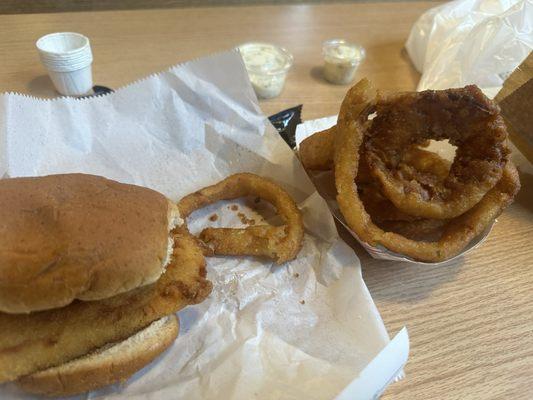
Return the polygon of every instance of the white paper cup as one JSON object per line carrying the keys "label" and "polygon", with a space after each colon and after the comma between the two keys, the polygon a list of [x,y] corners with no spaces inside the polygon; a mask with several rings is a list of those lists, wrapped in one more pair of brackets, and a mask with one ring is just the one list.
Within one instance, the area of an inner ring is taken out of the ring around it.
{"label": "white paper cup", "polygon": [[46,35],[40,38],[36,43],[41,61],[47,70],[54,85],[57,91],[63,95],[78,96],[86,94],[91,90],[93,85],[91,64],[93,60],[89,39],[85,36],[78,33],[68,32],[59,32]]}

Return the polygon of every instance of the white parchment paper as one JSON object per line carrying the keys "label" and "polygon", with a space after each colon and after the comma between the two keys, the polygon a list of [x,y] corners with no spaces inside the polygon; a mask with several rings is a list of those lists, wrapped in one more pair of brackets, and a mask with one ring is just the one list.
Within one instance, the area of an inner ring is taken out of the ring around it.
{"label": "white parchment paper", "polygon": [[[362,279],[359,261],[352,250],[338,236],[326,203],[316,192],[296,157],[261,113],[238,52],[227,52],[184,64],[121,89],[107,96],[82,100],[68,98],[41,100],[14,94],[0,95],[0,177],[41,175],[70,172],[91,173],[156,189],[174,200],[236,172],[249,171],[275,179],[293,195],[303,212],[306,229],[304,245],[297,259],[281,266],[253,258],[224,257],[208,259],[208,277],[215,285],[207,301],[180,311],[181,335],[169,350],[123,385],[115,385],[81,398],[102,399],[331,399],[342,393],[342,398],[365,399],[374,397],[398,374],[407,358],[408,340],[405,331],[391,344],[382,321]],[[218,203],[191,216],[191,230],[196,231],[205,225],[238,226],[241,222],[238,212],[261,219],[244,201]],[[0,386],[0,398],[4,400],[31,399],[12,384]],[[216,212],[217,222],[211,222],[208,217]]]}

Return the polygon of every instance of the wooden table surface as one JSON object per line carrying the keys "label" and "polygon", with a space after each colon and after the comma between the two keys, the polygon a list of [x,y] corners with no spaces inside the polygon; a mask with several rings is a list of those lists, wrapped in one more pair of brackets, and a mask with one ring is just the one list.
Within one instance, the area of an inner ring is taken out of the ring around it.
{"label": "wooden table surface", "polygon": [[[283,93],[279,98],[262,102],[264,113],[269,114],[297,104],[304,104],[303,118],[308,119],[336,114],[347,87],[329,85],[320,78],[321,44],[325,39],[340,37],[358,42],[367,49],[367,58],[358,73],[359,77],[368,76],[379,87],[387,89],[414,89],[419,77],[402,50],[411,26],[419,15],[437,3],[432,2],[378,3],[357,4],[197,8],[187,9],[0,16],[0,92],[15,91],[45,97],[55,95],[34,48],[34,41],[43,34],[56,31],[78,31],[90,37],[94,54],[94,83],[117,88],[176,63],[232,47],[242,42],[256,40],[273,42],[284,46],[294,55],[295,61]],[[372,260],[354,240],[348,240],[362,261],[364,277],[391,336],[406,324],[410,332],[411,352],[405,380],[390,386],[383,399],[533,399],[533,179],[531,166],[518,156],[523,188],[515,202],[501,217],[484,244],[458,261],[443,267],[430,267]]]}

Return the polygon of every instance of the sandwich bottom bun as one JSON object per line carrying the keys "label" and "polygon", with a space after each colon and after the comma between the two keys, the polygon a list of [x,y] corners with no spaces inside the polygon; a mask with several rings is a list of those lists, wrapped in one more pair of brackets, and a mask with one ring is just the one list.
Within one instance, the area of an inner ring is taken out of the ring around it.
{"label": "sandwich bottom bun", "polygon": [[16,383],[23,390],[31,393],[49,396],[67,396],[74,395],[97,389],[118,382],[123,382],[152,361],[172,344],[178,335],[179,329],[179,322],[174,314],[160,319],[152,323],[147,327],[121,342],[106,346],[90,354],[58,366],[37,372],[19,379]]}

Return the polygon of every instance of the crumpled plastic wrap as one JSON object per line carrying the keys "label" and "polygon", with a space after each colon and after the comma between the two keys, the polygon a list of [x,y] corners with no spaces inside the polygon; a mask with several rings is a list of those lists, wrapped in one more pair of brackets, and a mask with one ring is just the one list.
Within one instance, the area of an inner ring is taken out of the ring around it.
{"label": "crumpled plastic wrap", "polygon": [[422,75],[417,88],[419,91],[427,89],[444,89],[452,87],[460,87],[470,84],[476,84],[490,97],[494,97],[507,77],[527,56],[533,48],[533,2],[529,0],[459,0],[445,3],[429,10],[420,17],[413,26],[405,46],[414,65]]}

